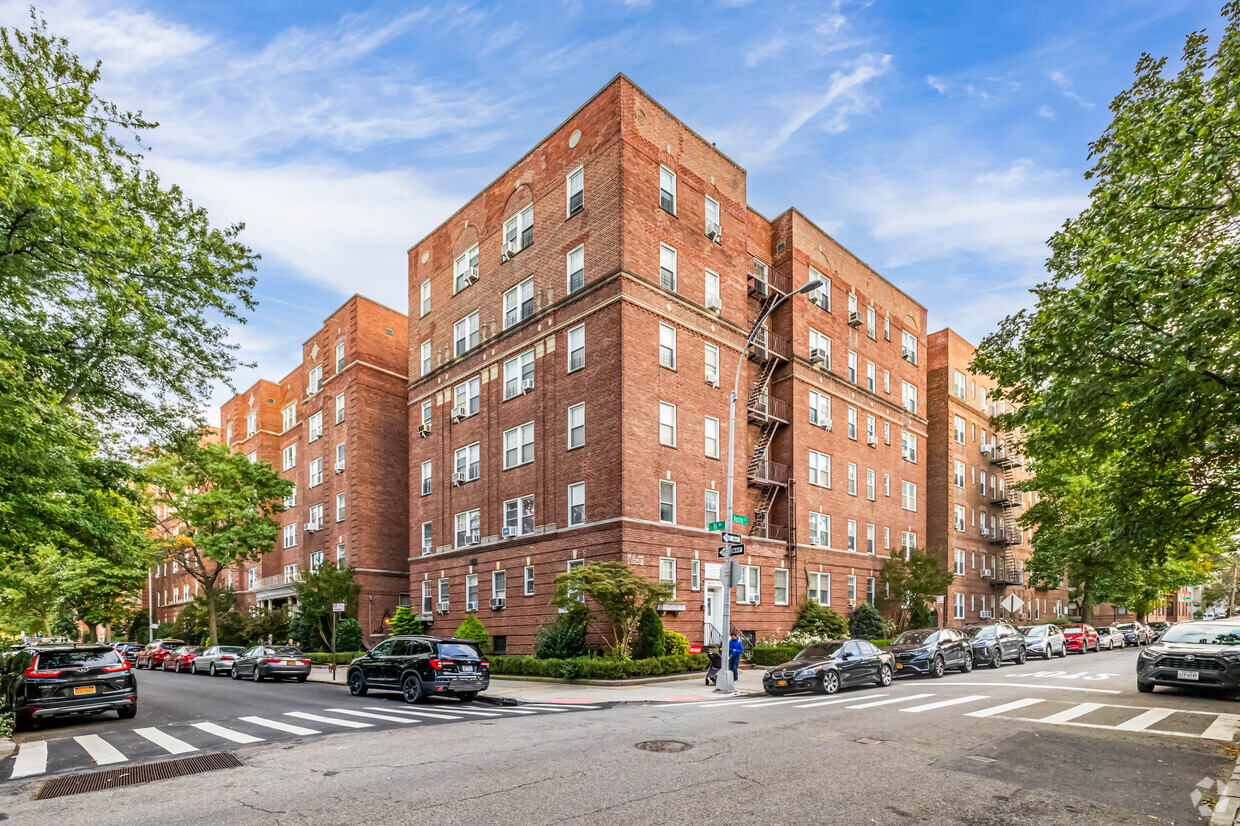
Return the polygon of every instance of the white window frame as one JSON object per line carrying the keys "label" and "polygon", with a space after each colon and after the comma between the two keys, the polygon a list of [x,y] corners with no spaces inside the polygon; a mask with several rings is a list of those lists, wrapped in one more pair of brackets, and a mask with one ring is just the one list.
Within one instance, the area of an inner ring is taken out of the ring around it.
{"label": "white window frame", "polygon": [[[569,251],[566,255],[566,292],[570,294],[584,288],[585,275],[584,270],[584,243]],[[574,286],[574,280],[580,281]],[[580,273],[579,278],[573,278]]]}
{"label": "white window frame", "polygon": [[831,488],[831,455],[811,450],[808,458],[809,462],[808,479],[809,484],[825,488]]}
{"label": "white window frame", "polygon": [[345,520],[346,514],[346,494],[342,492],[336,495],[336,522],[341,522]]}
{"label": "white window frame", "polygon": [[718,385],[720,381],[720,377],[719,356],[720,352],[717,345],[706,343],[704,346],[705,380],[711,384]]}
{"label": "white window frame", "polygon": [[[584,166],[580,165],[566,175],[566,217],[570,217],[584,208]],[[576,209],[572,208],[573,195],[581,194],[580,203]]]}
{"label": "white window frame", "polygon": [[295,522],[283,526],[283,548],[291,548],[297,546],[297,526]]}
{"label": "white window frame", "polygon": [[523,569],[523,596],[532,596],[535,592],[535,569],[533,565],[526,565]]}
{"label": "white window frame", "polygon": [[479,345],[479,310],[474,310],[454,323],[454,356],[461,356]]}
{"label": "white window frame", "polygon": [[[704,232],[713,223],[721,228],[721,210],[719,202],[709,196],[704,196]],[[712,213],[714,217],[712,221]]]}
{"label": "white window frame", "polygon": [[454,260],[453,296],[470,286],[465,280],[471,269],[479,265],[479,246],[474,244]]}
{"label": "white window frame", "polygon": [[503,329],[509,329],[533,316],[535,312],[535,305],[534,282],[532,276],[523,280],[503,293]]}
{"label": "white window frame", "polygon": [[[659,190],[659,206],[673,216],[677,215],[677,172],[664,165],[660,165]],[[666,192],[670,196],[670,209],[668,209],[663,197]],[[670,190],[667,188],[670,183]]]}
{"label": "white window frame", "polygon": [[518,252],[533,244],[533,204],[531,203],[520,210],[504,222],[502,239],[506,250],[508,243],[515,242]]}
{"label": "white window frame", "polygon": [[[721,521],[720,519],[721,507],[720,492],[712,489],[708,489],[704,491],[704,527],[708,526],[712,523]],[[711,506],[712,500],[714,504],[713,509]]]}
{"label": "white window frame", "polygon": [[831,606],[831,572],[819,571],[808,571],[807,600],[825,606]]}
{"label": "white window frame", "polygon": [[811,511],[809,515],[809,544],[816,546],[830,547],[831,516],[827,514]]}
{"label": "white window frame", "polygon": [[322,388],[322,365],[315,365],[309,372],[307,394],[312,395],[318,393]]}
{"label": "white window frame", "polygon": [[453,535],[454,547],[458,549],[470,546],[468,540],[471,535],[476,532],[480,535],[480,509],[472,509],[465,511],[459,512],[454,515],[454,531]]}
{"label": "white window frame", "polygon": [[785,606],[789,604],[789,570],[784,568],[776,568],[774,571],[773,586],[773,604],[778,605]]}
{"label": "white window frame", "polygon": [[432,494],[432,460],[426,460],[421,463],[421,495],[424,496]]}
{"label": "white window frame", "polygon": [[531,494],[508,500],[504,502],[502,512],[504,521],[503,526],[507,531],[508,537],[524,536],[533,532],[536,524],[535,497]]}
{"label": "white window frame", "polygon": [[431,300],[431,281],[427,279],[421,282],[420,289],[420,317],[424,317],[430,312]]}
{"label": "white window frame", "polygon": [[[567,330],[567,372],[572,373],[585,367],[585,324],[580,324]],[[580,353],[579,363],[574,367],[574,357],[575,353]],[[579,340],[575,345],[574,338]]]}
{"label": "white window frame", "polygon": [[567,407],[567,450],[573,450],[585,445],[585,403],[583,402]]}
{"label": "white window frame", "polygon": [[282,471],[288,471],[296,466],[297,443],[293,443],[284,447],[282,453]]}
{"label": "white window frame", "polygon": [[[506,470],[532,463],[534,459],[534,421],[529,421],[503,432],[504,460],[503,469]],[[512,450],[516,451],[515,461],[511,461],[509,454]]]}
{"label": "white window frame", "polygon": [[[585,482],[578,482],[568,485],[567,492],[567,517],[569,527],[585,524],[584,504]],[[574,509],[580,509],[576,513]]]}
{"label": "white window frame", "polygon": [[503,397],[505,401],[521,395],[523,386],[525,381],[535,381],[535,350],[532,348],[504,361],[503,368]]}
{"label": "white window frame", "polygon": [[421,545],[421,555],[425,556],[432,554],[434,549],[433,542],[433,523],[429,521],[421,523],[421,531],[420,535]]}
{"label": "white window frame", "polygon": [[[659,480],[659,521],[666,524],[676,524],[676,509],[677,505],[676,488],[676,483],[668,480]],[[670,519],[664,518],[664,506],[670,507]]]}
{"label": "white window frame", "polygon": [[903,479],[901,484],[902,496],[901,508],[913,512],[917,512],[917,487],[915,483]]}
{"label": "white window frame", "polygon": [[286,432],[296,424],[296,404],[295,402],[286,406],[282,411],[282,433]]}
{"label": "white window frame", "polygon": [[677,332],[674,326],[661,322],[659,322],[659,365],[664,368],[675,371],[677,366],[676,350],[677,344]]}
{"label": "white window frame", "polygon": [[345,404],[346,406],[345,394],[341,393],[336,395],[335,400],[335,420],[336,424],[340,424],[344,422],[345,418]]}
{"label": "white window frame", "polygon": [[480,442],[476,442],[459,448],[454,451],[454,474],[464,474],[464,481],[474,481],[480,477]]}
{"label": "white window frame", "polygon": [[678,277],[677,253],[676,249],[665,243],[660,245],[659,264],[659,284],[666,289],[676,293]]}
{"label": "white window frame", "polygon": [[433,368],[433,362],[432,345],[430,339],[425,339],[420,346],[420,375],[425,377]]}
{"label": "white window frame", "polygon": [[659,401],[659,444],[671,447],[677,447],[677,409],[674,403],[663,401]]}
{"label": "white window frame", "polygon": [[309,487],[313,488],[323,484],[323,459],[320,457],[310,461],[309,469]]}
{"label": "white window frame", "polygon": [[705,455],[709,458],[720,459],[720,421],[717,417],[706,416],[704,419],[704,445]]}
{"label": "white window frame", "polygon": [[307,438],[309,442],[315,441],[322,437],[323,433],[323,418],[322,411],[317,411],[311,415],[308,421],[308,427]]}
{"label": "white window frame", "polygon": [[831,420],[831,396],[811,389],[809,392],[809,419],[810,423],[818,425],[829,424]]}

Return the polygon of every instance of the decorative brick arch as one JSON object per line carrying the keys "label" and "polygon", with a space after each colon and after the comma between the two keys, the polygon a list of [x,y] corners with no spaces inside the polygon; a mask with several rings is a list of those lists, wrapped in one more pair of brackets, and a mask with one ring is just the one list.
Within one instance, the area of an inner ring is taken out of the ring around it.
{"label": "decorative brick arch", "polygon": [[454,260],[475,244],[480,242],[481,232],[478,226],[472,222],[467,221],[465,227],[458,235],[453,243],[452,252],[452,259]]}
{"label": "decorative brick arch", "polygon": [[534,201],[534,195],[531,187],[525,182],[518,184],[506,202],[502,216],[505,221]]}

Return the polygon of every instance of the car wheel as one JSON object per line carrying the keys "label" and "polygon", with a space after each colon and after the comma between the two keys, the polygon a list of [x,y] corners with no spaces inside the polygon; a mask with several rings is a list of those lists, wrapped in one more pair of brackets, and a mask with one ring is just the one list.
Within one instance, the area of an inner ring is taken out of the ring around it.
{"label": "car wheel", "polygon": [[352,696],[366,696],[368,689],[365,682],[364,676],[359,669],[354,669],[348,673],[346,679],[350,692]]}
{"label": "car wheel", "polygon": [[238,670],[235,665],[230,671],[230,675],[231,679],[236,680],[240,680],[240,675]]}
{"label": "car wheel", "polygon": [[1049,660],[1053,657],[1053,647],[1048,643],[1045,648],[1044,653],[1044,659]]}
{"label": "car wheel", "polygon": [[27,713],[15,712],[13,726],[15,732],[25,732],[30,730],[33,726],[33,717]]}
{"label": "car wheel", "polygon": [[137,706],[136,703],[128,707],[118,709],[118,715],[120,719],[132,719],[136,716],[137,710]]}
{"label": "car wheel", "polygon": [[402,683],[402,694],[406,703],[411,704],[415,704],[421,702],[424,697],[424,690],[420,678],[415,674],[411,674],[406,677]]}
{"label": "car wheel", "polygon": [[840,684],[838,672],[831,670],[825,672],[817,683],[814,688],[815,693],[830,695],[835,693],[839,690]]}
{"label": "car wheel", "polygon": [[1002,663],[1002,656],[999,649],[995,648],[991,653],[990,661],[989,664],[991,668],[997,669],[1001,667]]}
{"label": "car wheel", "polygon": [[460,701],[467,703],[474,702],[477,698],[479,692],[465,692],[457,696],[459,696]]}
{"label": "car wheel", "polygon": [[975,663],[971,651],[966,656],[960,668],[961,673],[969,674],[973,670]]}
{"label": "car wheel", "polygon": [[1027,660],[1027,651],[1025,647],[1021,646],[1018,651],[1016,660],[1016,664],[1023,665]]}
{"label": "car wheel", "polygon": [[941,678],[945,672],[945,665],[943,659],[937,655],[932,661],[929,672],[931,677],[936,678]]}
{"label": "car wheel", "polygon": [[209,672],[208,673],[210,677],[217,677],[217,671],[216,664],[212,663],[209,668]]}
{"label": "car wheel", "polygon": [[886,664],[880,666],[880,671],[877,683],[880,687],[886,687],[891,685],[893,678],[892,668]]}
{"label": "car wheel", "polygon": [[1137,688],[1140,693],[1153,693],[1154,689],[1154,684],[1137,680]]}
{"label": "car wheel", "polygon": [[263,679],[259,666],[255,664],[253,672],[252,677],[253,682],[261,682]]}

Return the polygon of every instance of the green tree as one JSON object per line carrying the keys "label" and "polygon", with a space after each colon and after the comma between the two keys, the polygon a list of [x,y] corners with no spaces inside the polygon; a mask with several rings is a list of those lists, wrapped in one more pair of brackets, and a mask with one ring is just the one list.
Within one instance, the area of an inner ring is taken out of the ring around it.
{"label": "green tree", "polygon": [[850,636],[859,639],[878,639],[883,637],[884,631],[884,625],[882,617],[874,606],[868,602],[863,602],[857,607],[849,621],[849,628]]}
{"label": "green tree", "polygon": [[336,603],[345,605],[344,615],[356,617],[358,596],[362,588],[355,580],[355,571],[351,568],[332,565],[322,565],[298,584],[296,591],[298,610],[290,630],[292,636],[300,641],[304,647],[324,647],[332,656],[329,667],[333,680],[335,676],[335,655],[338,649],[338,631],[341,614],[332,610]]}
{"label": "green tree", "polygon": [[179,439],[174,449],[155,460],[148,469],[152,482],[149,499],[151,520],[162,530],[153,543],[166,557],[179,560],[185,571],[198,582],[209,610],[210,644],[219,644],[215,598],[222,572],[241,561],[255,561],[273,548],[280,527],[271,515],[283,511],[282,499],[292,491],[294,483],[279,476],[267,462],[250,462],[245,455],[222,444],[199,444],[196,433]]}
{"label": "green tree", "polygon": [[353,618],[347,618],[340,622],[337,631],[337,646],[340,651],[351,652],[361,651],[363,647],[363,633],[359,622]]}
{"label": "green tree", "polygon": [[885,561],[881,570],[881,578],[886,585],[888,594],[887,601],[899,614],[901,627],[909,627],[913,619],[917,620],[916,628],[930,625],[930,611],[926,604],[936,595],[943,594],[952,580],[952,574],[942,568],[937,558],[930,555],[923,549],[910,549],[907,560],[898,551]]}
{"label": "green tree", "polygon": [[399,605],[388,623],[389,633],[394,635],[413,634],[420,634],[425,632],[425,624],[419,620],[410,607]]}
{"label": "green tree", "polygon": [[633,653],[634,658],[641,659],[666,655],[665,633],[663,624],[655,608],[648,604],[642,612],[638,623]]}
{"label": "green tree", "polygon": [[480,649],[486,651],[490,646],[490,639],[483,623],[473,614],[468,614],[456,631],[454,636],[463,639],[469,639],[477,643]]}
{"label": "green tree", "polygon": [[666,601],[671,597],[672,587],[640,577],[625,563],[618,561],[604,561],[584,564],[571,571],[557,575],[555,579],[556,590],[552,603],[573,613],[580,612],[584,608],[597,610],[605,624],[604,635],[608,640],[613,654],[621,658],[628,658],[631,638],[643,610],[647,606]]}
{"label": "green tree", "polygon": [[555,622],[546,624],[540,627],[536,635],[534,648],[536,659],[570,659],[584,655],[587,650],[586,637],[587,625],[585,617],[575,613],[566,613],[558,616]]}
{"label": "green tree", "polygon": [[848,623],[840,614],[829,607],[815,602],[807,601],[800,606],[797,618],[792,629],[792,634],[803,634],[822,639],[846,639],[848,635]]}
{"label": "green tree", "polygon": [[1009,411],[998,419],[1003,431],[1020,431],[1019,446],[1030,459],[1033,478],[1023,487],[1039,490],[1040,501],[1022,518],[1025,525],[1035,526],[1033,568],[1043,576],[1063,576],[1103,587],[1123,572],[1162,566],[1166,560],[1194,563],[1209,551],[1201,542],[1234,534],[1240,509],[1240,377],[1234,368],[1240,347],[1240,248],[1235,230],[1240,212],[1235,194],[1240,176],[1240,111],[1234,82],[1240,63],[1240,4],[1228,1],[1222,9],[1227,26],[1212,54],[1203,31],[1188,35],[1179,69],[1171,71],[1165,58],[1142,55],[1133,84],[1112,101],[1113,122],[1089,148],[1095,164],[1085,177],[1093,183],[1089,205],[1050,239],[1049,279],[1035,288],[1036,307],[1008,318],[979,347],[973,369],[994,377]]}

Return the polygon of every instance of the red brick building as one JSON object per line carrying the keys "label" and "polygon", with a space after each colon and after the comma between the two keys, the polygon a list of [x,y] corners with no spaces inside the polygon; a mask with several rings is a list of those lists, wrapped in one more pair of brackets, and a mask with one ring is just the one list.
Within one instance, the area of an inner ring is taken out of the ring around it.
{"label": "red brick building", "polygon": [[[555,575],[584,562],[620,558],[649,577],[675,583],[675,599],[661,607],[665,624],[699,642],[721,636],[716,533],[705,525],[725,519],[728,391],[741,362],[736,442],[736,513],[749,518],[742,584],[733,590],[732,628],[764,637],[788,632],[799,604],[813,598],[843,611],[873,595],[884,555],[926,539],[926,309],[894,287],[793,208],[769,220],[746,203],[746,172],[620,75],[505,172],[409,251],[409,579],[413,600],[438,633],[453,632],[468,612],[478,612],[501,651],[529,652],[537,627],[557,616],[550,603]],[[821,294],[794,296],[775,311],[757,345],[740,352],[753,321],[777,298],[818,276],[830,281]]]}

